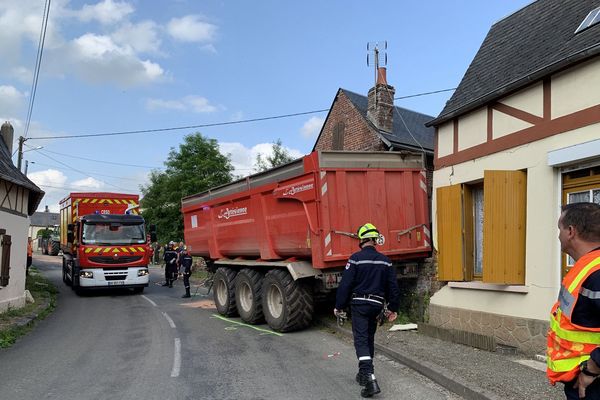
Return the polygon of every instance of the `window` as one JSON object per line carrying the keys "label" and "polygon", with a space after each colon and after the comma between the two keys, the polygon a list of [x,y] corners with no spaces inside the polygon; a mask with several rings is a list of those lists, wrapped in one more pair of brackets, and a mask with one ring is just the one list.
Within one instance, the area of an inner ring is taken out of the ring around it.
{"label": "window", "polygon": [[[569,204],[579,202],[592,202],[600,204],[600,167],[594,167],[573,171],[563,174],[563,204]],[[562,264],[562,276],[564,276],[575,263],[574,259],[563,253]]]}
{"label": "window", "polygon": [[506,284],[524,284],[525,264],[526,172],[520,171],[484,171],[484,184],[461,184],[437,188],[438,276],[439,280],[452,281],[461,281],[480,280],[487,283]]}
{"label": "window", "polygon": [[590,27],[599,22],[600,22],[600,7],[599,7],[591,11],[590,12],[582,22],[578,28],[576,29],[575,34],[576,34]]}

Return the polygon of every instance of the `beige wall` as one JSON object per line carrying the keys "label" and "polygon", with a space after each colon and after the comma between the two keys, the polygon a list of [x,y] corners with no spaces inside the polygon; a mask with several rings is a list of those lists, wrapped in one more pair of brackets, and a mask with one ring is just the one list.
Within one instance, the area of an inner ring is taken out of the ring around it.
{"label": "beige wall", "polygon": [[454,142],[454,131],[452,122],[449,122],[442,125],[438,128],[438,137],[437,146],[438,157],[442,157],[447,155],[452,154],[453,150]]}
{"label": "beige wall", "polygon": [[576,111],[600,104],[600,56],[595,59],[553,77],[552,82],[552,97],[553,101],[551,110],[552,118],[556,118],[562,116],[570,114]]}
{"label": "beige wall", "polygon": [[483,143],[487,141],[487,108],[482,108],[462,117],[459,118],[458,127],[458,150],[460,151],[473,146]]}
{"label": "beige wall", "polygon": [[434,172],[432,211],[434,224],[433,235],[434,245],[437,246],[436,211],[435,189],[440,186],[474,181],[482,179],[484,170],[526,170],[528,177],[527,199],[526,266],[526,285],[527,293],[510,293],[486,290],[444,287],[431,298],[432,304],[535,319],[547,319],[549,310],[556,298],[560,282],[560,251],[556,223],[559,215],[561,191],[560,171],[547,165],[547,152],[568,146],[596,139],[600,136],[600,123],[587,127],[557,135],[529,144],[481,158],[476,162],[470,161],[438,170]]}
{"label": "beige wall", "polygon": [[6,233],[11,236],[12,243],[11,248],[10,267],[11,265],[9,285],[5,287],[0,287],[0,312],[5,311],[8,307],[13,308],[17,308],[25,305],[25,273],[27,245],[28,223],[28,218],[20,216],[0,210],[0,227],[6,230]]}

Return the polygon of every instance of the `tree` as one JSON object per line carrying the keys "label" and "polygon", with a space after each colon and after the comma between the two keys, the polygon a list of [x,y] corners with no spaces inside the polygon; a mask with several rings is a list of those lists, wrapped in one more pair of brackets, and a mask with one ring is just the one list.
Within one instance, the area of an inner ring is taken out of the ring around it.
{"label": "tree", "polygon": [[289,153],[282,145],[281,139],[277,139],[276,141],[272,143],[272,154],[265,156],[260,153],[257,155],[255,164],[254,169],[258,172],[262,172],[280,165],[285,164],[294,160],[294,159]]}
{"label": "tree", "polygon": [[150,174],[150,184],[140,187],[143,197],[141,201],[142,214],[148,224],[156,224],[159,243],[165,243],[171,240],[176,241],[183,240],[183,220],[181,212],[181,198],[207,190],[213,187],[231,182],[233,168],[229,156],[220,154],[217,140],[203,137],[200,133],[194,133],[185,137],[178,150],[171,148],[166,162],[164,171],[153,170]]}

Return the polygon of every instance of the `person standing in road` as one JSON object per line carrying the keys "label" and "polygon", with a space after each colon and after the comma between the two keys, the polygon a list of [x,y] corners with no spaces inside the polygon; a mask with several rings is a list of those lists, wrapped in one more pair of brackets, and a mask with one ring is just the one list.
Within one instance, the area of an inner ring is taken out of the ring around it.
{"label": "person standing in road", "polygon": [[183,250],[181,251],[179,256],[180,270],[183,275],[183,280],[185,289],[185,293],[181,298],[191,298],[190,287],[190,278],[192,270],[193,259],[186,247],[184,246]]}
{"label": "person standing in road", "polygon": [[374,352],[374,340],[377,327],[377,319],[387,302],[389,311],[386,318],[390,321],[396,320],[399,303],[399,290],[395,271],[389,258],[377,251],[375,247],[380,236],[379,232],[374,225],[367,223],[358,229],[359,246],[361,250],[353,254],[349,259],[345,267],[337,293],[334,312],[336,316],[350,304],[352,317],[352,329],[359,370],[355,380],[363,387],[361,391],[361,397],[371,397],[381,391],[375,378],[373,362]]}
{"label": "person standing in road", "polygon": [[162,247],[160,243],[156,242],[154,246],[153,261],[154,264],[157,265],[160,263],[160,253],[161,247]]}
{"label": "person standing in road", "polygon": [[600,205],[592,203],[572,203],[562,207],[562,211],[558,223],[561,251],[575,259],[575,264],[564,277],[558,298],[551,311],[550,324],[547,339],[547,375],[551,383],[563,382],[567,399],[600,399],[600,344]]}
{"label": "person standing in road", "polygon": [[167,286],[171,288],[174,280],[174,276],[177,272],[177,267],[176,263],[177,259],[177,253],[174,249],[174,245],[175,245],[173,241],[171,241],[168,246],[165,250],[163,258],[165,262],[165,283],[161,286]]}
{"label": "person standing in road", "polygon": [[27,251],[26,270],[26,275],[29,275],[29,269],[32,264],[33,247],[32,242],[32,238],[28,236]]}

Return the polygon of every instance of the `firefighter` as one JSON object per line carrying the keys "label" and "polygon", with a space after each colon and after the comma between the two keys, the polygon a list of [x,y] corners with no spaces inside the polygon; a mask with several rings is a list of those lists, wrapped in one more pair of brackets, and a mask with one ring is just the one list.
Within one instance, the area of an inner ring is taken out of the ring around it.
{"label": "firefighter", "polygon": [[375,377],[373,364],[374,350],[374,341],[378,316],[385,310],[384,306],[387,302],[388,311],[386,316],[389,321],[396,320],[399,303],[399,290],[395,271],[389,258],[379,252],[375,249],[380,233],[372,223],[366,223],[358,229],[359,246],[361,250],[353,254],[349,259],[345,267],[337,293],[334,312],[336,316],[350,304],[352,319],[352,329],[359,370],[356,379],[360,386],[364,386],[361,391],[361,397],[371,397],[381,391]]}
{"label": "firefighter", "polygon": [[165,283],[161,286],[167,286],[171,288],[173,287],[172,284],[174,280],[174,276],[177,272],[177,267],[176,263],[177,259],[177,253],[174,249],[174,243],[172,240],[168,245],[163,257],[165,262]]}
{"label": "firefighter", "polygon": [[179,257],[180,271],[183,275],[183,280],[185,289],[185,293],[181,298],[191,298],[190,289],[190,278],[192,267],[193,259],[186,247],[184,246],[182,251],[180,253]]}

